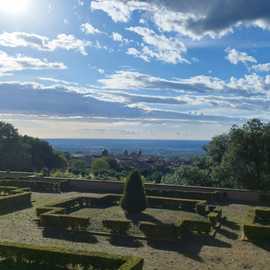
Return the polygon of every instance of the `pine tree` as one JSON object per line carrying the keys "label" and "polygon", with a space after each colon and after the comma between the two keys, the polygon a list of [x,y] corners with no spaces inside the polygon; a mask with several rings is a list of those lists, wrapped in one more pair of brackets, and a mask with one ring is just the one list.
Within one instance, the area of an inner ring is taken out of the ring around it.
{"label": "pine tree", "polygon": [[140,173],[137,171],[133,171],[135,172],[130,173],[126,181],[124,189],[124,193],[121,202],[121,207],[127,212],[132,214],[139,213],[145,210],[147,203],[145,195],[144,185],[143,184]]}

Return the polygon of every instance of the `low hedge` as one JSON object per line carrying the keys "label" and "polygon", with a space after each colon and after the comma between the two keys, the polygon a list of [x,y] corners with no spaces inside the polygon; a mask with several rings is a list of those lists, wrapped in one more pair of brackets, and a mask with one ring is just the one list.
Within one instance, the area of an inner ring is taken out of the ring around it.
{"label": "low hedge", "polygon": [[267,240],[269,241],[270,239],[270,226],[265,226],[257,224],[244,224],[243,227],[243,232],[247,239],[248,240],[254,241]]}
{"label": "low hedge", "polygon": [[146,222],[141,222],[139,225],[139,229],[143,232],[146,237],[152,240],[157,240],[174,241],[178,239],[178,232],[177,227],[173,224],[156,223]]}
{"label": "low hedge", "polygon": [[209,202],[216,202],[222,200],[225,196],[226,195],[222,192],[216,191],[208,191],[210,192],[204,191],[193,191],[173,190],[168,190],[146,189],[146,195],[149,196],[169,197],[185,199],[205,200]]}
{"label": "low hedge", "polygon": [[14,193],[13,191],[12,194],[8,194],[5,196],[0,196],[0,214],[3,214],[18,210],[26,208],[31,206],[31,192],[24,192],[24,190],[15,190],[17,191],[16,193],[14,189]]}
{"label": "low hedge", "polygon": [[143,259],[137,257],[129,256],[125,256],[111,255],[106,253],[90,252],[84,251],[78,252],[69,250],[69,249],[57,247],[48,247],[43,246],[41,247],[32,245],[20,244],[13,244],[5,242],[1,242],[0,245],[0,254],[2,258],[7,259],[11,261],[29,264],[39,264],[43,266],[47,266],[49,270],[49,268],[54,268],[55,266],[59,266],[64,268],[68,265],[72,265],[76,267],[76,265],[84,266],[82,268],[86,268],[90,266],[102,270],[108,269],[119,270],[143,270]]}
{"label": "low hedge", "polygon": [[107,220],[103,220],[103,226],[110,230],[113,234],[127,234],[127,232],[130,228],[131,227],[131,223],[127,220],[113,219],[105,219]]}
{"label": "low hedge", "polygon": [[207,206],[206,202],[200,202],[196,204],[196,213],[200,214],[198,215],[203,215],[203,216],[207,214],[208,210],[207,212]]}
{"label": "low hedge", "polygon": [[193,233],[196,232],[202,234],[209,234],[211,231],[211,223],[208,221],[199,220],[189,219],[185,219],[177,222],[177,226],[180,234],[183,233],[189,232]]}
{"label": "low hedge", "polygon": [[196,209],[196,205],[199,203],[206,203],[206,201],[199,200],[181,199],[173,198],[157,197],[153,196],[149,196],[147,197],[149,206],[153,208],[158,208],[167,209],[178,210],[176,209],[189,210],[193,211]]}
{"label": "low hedge", "polygon": [[40,225],[46,228],[50,227],[51,228],[63,229],[80,230],[86,229],[90,224],[90,219],[86,217],[79,217],[67,215],[59,214],[60,213],[54,214],[49,214],[51,213],[47,214],[44,214],[40,215]]}
{"label": "low hedge", "polygon": [[30,191],[39,192],[57,193],[61,192],[61,187],[60,182],[48,182],[35,180],[33,177],[33,179],[29,178],[30,179],[25,179],[5,180],[0,180],[0,186],[13,186],[26,188],[30,188],[32,190]]}
{"label": "low hedge", "polygon": [[253,210],[255,211],[255,216],[256,222],[260,223],[264,223],[269,222],[269,226],[270,224],[270,208],[257,207]]}

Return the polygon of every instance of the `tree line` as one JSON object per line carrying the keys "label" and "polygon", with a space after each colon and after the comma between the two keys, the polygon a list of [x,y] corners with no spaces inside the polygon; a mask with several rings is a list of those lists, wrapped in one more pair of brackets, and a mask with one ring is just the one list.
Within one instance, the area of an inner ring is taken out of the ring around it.
{"label": "tree line", "polygon": [[62,153],[56,152],[46,141],[35,138],[28,136],[23,136],[19,134],[17,129],[13,125],[4,122],[0,122],[0,170],[27,171],[38,171],[45,170],[62,169],[67,166],[66,161]]}

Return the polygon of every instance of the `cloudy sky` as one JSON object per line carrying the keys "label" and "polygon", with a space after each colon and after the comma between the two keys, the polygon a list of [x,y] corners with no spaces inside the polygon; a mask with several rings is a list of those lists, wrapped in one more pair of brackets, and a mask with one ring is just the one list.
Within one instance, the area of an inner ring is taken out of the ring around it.
{"label": "cloudy sky", "polygon": [[44,138],[133,138],[162,139],[208,139],[217,134],[227,131],[232,124],[239,124],[251,118],[257,117],[270,122],[270,0],[188,0],[150,0],[146,1],[94,0],[0,0],[0,119],[12,123],[18,127],[21,132]]}

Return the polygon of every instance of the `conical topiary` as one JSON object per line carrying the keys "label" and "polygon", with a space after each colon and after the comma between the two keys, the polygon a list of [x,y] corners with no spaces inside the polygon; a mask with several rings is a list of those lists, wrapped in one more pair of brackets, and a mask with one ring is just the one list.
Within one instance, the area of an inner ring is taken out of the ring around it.
{"label": "conical topiary", "polygon": [[133,171],[135,172],[130,173],[126,181],[124,189],[124,193],[121,202],[121,207],[127,212],[132,214],[139,213],[145,210],[147,204],[145,194],[144,186],[141,177],[140,173],[137,171]]}

